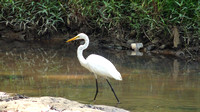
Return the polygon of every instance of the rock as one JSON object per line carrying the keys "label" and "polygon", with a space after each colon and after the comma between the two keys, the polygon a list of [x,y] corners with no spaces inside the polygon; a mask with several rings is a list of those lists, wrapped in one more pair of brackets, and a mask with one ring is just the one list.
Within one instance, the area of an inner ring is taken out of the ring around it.
{"label": "rock", "polygon": [[143,43],[133,43],[132,42],[131,47],[134,51],[139,51],[139,49],[143,48]]}
{"label": "rock", "polygon": [[143,52],[135,51],[133,51],[129,52],[128,50],[127,55],[134,56],[143,56]]}
{"label": "rock", "polygon": [[186,54],[182,51],[177,51],[175,54],[175,56],[180,57],[184,57],[185,55]]}
{"label": "rock", "polygon": [[159,47],[159,48],[163,50],[164,49],[166,48],[166,44],[165,46],[164,44]]}
{"label": "rock", "polygon": [[[0,106],[0,110],[3,111],[25,111],[30,112],[34,110],[34,112],[48,111],[49,112],[75,112],[73,111],[82,112],[120,112],[129,112],[126,110],[110,106],[99,105],[83,104],[63,98],[59,97],[51,97],[47,96],[45,97],[32,97],[16,99],[16,100],[14,99],[6,101],[7,100],[0,101],[1,105]],[[8,97],[9,97],[6,93],[2,92],[2,94],[0,91],[0,95],[1,95],[7,98]],[[19,95],[18,95],[18,96],[22,97]]]}
{"label": "rock", "polygon": [[148,51],[151,51],[155,49],[157,47],[153,44],[149,45],[146,47],[147,52]]}
{"label": "rock", "polygon": [[9,98],[9,94],[8,94],[4,92],[0,92],[0,101],[2,101]]}

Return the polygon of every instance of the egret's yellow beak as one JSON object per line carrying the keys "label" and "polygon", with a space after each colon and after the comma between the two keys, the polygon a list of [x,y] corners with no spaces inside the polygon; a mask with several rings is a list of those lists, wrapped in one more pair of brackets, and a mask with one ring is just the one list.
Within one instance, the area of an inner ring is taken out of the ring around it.
{"label": "egret's yellow beak", "polygon": [[66,41],[67,42],[69,42],[77,39],[79,36],[76,36]]}

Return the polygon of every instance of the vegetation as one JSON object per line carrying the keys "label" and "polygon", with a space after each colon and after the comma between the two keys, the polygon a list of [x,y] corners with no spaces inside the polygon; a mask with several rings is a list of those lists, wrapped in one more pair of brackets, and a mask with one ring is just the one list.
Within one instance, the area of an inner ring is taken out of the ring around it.
{"label": "vegetation", "polygon": [[33,29],[37,30],[38,35],[43,35],[43,34],[55,31],[60,31],[66,28],[69,30],[75,25],[79,28],[83,25],[85,25],[92,30],[101,29],[107,32],[117,32],[121,30],[127,35],[134,31],[136,32],[133,38],[138,38],[145,37],[149,41],[153,41],[155,37],[164,40],[169,40],[172,38],[169,38],[172,34],[173,27],[177,27],[179,29],[179,33],[185,43],[185,46],[190,45],[190,41],[200,41],[199,33],[200,34],[200,0],[134,0],[91,0],[26,0],[1,0],[0,9],[1,9],[0,18],[0,22],[6,23],[7,25],[18,26],[20,29],[25,30]]}

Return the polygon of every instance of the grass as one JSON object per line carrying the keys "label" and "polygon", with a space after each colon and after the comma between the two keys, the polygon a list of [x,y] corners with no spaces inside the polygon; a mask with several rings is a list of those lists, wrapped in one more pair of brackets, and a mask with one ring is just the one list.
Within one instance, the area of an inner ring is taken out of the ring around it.
{"label": "grass", "polygon": [[42,34],[53,31],[59,29],[57,28],[59,24],[64,23],[63,16],[62,8],[57,6],[59,6],[59,4],[57,1],[41,0],[41,2],[35,2],[31,0],[21,0],[17,1],[11,0],[1,0],[1,6],[0,4],[1,9],[1,13],[0,15],[1,19],[2,20],[0,21],[13,26],[17,26],[22,30],[28,30],[32,28],[38,29],[37,32],[38,34]]}
{"label": "grass", "polygon": [[140,38],[144,36],[151,42],[154,38],[159,38],[165,40],[169,40],[172,33],[172,27],[177,26],[180,34],[186,44],[188,45],[192,44],[187,40],[200,40],[199,34],[200,34],[200,0],[174,0],[176,1],[168,0],[104,0],[100,1],[96,0],[91,1],[91,0],[30,0],[1,0],[0,8],[1,10],[0,17],[0,21],[9,25],[18,26],[21,30],[25,30],[36,29],[39,36],[47,33],[51,33],[55,31],[59,31],[66,27],[71,29],[75,24],[78,28],[83,25],[87,25],[91,29],[105,29],[109,33],[114,31],[118,31],[123,30],[126,32],[136,31],[136,36],[130,38]]}

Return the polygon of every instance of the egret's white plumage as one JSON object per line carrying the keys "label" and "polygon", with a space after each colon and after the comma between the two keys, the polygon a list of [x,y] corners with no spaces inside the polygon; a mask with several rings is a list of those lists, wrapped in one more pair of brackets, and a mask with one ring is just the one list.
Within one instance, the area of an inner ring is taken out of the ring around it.
{"label": "egret's white plumage", "polygon": [[[87,65],[88,68],[87,68],[90,72],[94,72],[93,73],[103,77],[106,78],[113,78],[117,80],[122,80],[121,75],[116,69],[115,67],[110,61],[103,57],[99,55],[93,54],[89,55],[86,59]],[[97,76],[96,77],[97,79]]]}
{"label": "egret's white plumage", "polygon": [[114,90],[111,85],[107,79],[108,78],[113,78],[117,80],[122,80],[121,74],[119,73],[115,67],[110,61],[103,57],[99,55],[93,54],[89,55],[86,59],[83,57],[83,50],[84,50],[88,47],[89,43],[89,39],[87,35],[83,33],[81,33],[79,34],[73,38],[70,39],[66,42],[74,41],[72,40],[84,39],[85,43],[84,44],[79,46],[77,50],[77,56],[81,65],[89,70],[89,71],[94,73],[96,80],[96,86],[97,88],[94,100],[96,99],[96,96],[98,92],[98,86],[97,79],[97,75],[104,77],[107,81],[111,88],[118,102],[120,102],[119,101],[114,91]]}

